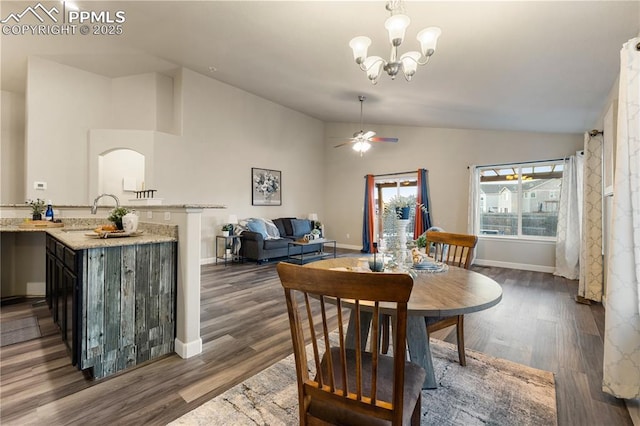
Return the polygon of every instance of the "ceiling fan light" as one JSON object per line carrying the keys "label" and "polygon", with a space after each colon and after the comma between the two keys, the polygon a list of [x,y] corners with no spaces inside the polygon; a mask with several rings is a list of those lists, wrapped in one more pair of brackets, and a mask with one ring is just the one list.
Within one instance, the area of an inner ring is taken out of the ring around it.
{"label": "ceiling fan light", "polygon": [[421,45],[421,50],[423,55],[427,57],[432,55],[435,51],[437,42],[442,32],[440,28],[436,27],[431,27],[424,29],[418,33],[417,38]]}
{"label": "ceiling fan light", "polygon": [[385,27],[389,34],[389,39],[390,43],[394,46],[399,46],[402,42],[404,38],[406,30],[410,23],[410,19],[407,15],[401,14],[397,14],[389,17],[385,22]]}
{"label": "ceiling fan light", "polygon": [[354,38],[349,42],[349,46],[352,48],[354,59],[356,63],[361,64],[367,58],[367,54],[368,48],[371,44],[371,39],[365,36],[359,36]]}
{"label": "ceiling fan light", "polygon": [[382,68],[384,64],[384,60],[378,56],[370,56],[365,59],[363,64],[366,70],[368,78],[375,83],[380,75]]}
{"label": "ceiling fan light", "polygon": [[415,51],[411,51],[406,53],[401,56],[400,60],[402,64],[404,75],[409,79],[415,74],[418,66],[418,62],[421,56],[422,56],[420,52]]}
{"label": "ceiling fan light", "polygon": [[352,149],[357,152],[363,153],[367,151],[371,148],[371,144],[369,142],[365,141],[358,141],[353,145]]}

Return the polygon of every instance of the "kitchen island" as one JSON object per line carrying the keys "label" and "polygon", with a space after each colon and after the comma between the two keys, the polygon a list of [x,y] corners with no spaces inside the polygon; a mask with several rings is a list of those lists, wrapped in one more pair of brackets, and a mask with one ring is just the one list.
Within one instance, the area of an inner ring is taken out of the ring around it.
{"label": "kitchen island", "polygon": [[140,235],[121,238],[99,238],[90,229],[74,227],[37,229],[22,229],[12,226],[2,226],[1,232],[44,232],[46,251],[46,299],[55,323],[60,327],[61,334],[70,354],[72,364],[96,378],[102,378],[173,352],[176,326],[177,227],[168,225],[142,224]]}
{"label": "kitchen island", "polygon": [[[178,205],[126,206],[136,209],[142,221],[140,226],[152,234],[159,234],[153,227],[162,226],[177,226],[178,252],[177,268],[176,323],[175,353],[184,359],[196,356],[202,352],[202,339],[200,335],[200,288],[201,246],[207,243],[203,223],[203,211],[210,209],[225,209],[225,205],[201,204],[180,204]],[[0,281],[3,297],[20,296],[43,296],[45,292],[45,243],[44,232],[14,232],[19,223],[30,217],[30,207],[22,205],[0,205],[0,229],[2,252],[0,274]],[[104,223],[112,207],[99,207],[96,216],[89,214],[91,205],[57,205],[56,218],[62,219],[66,228],[70,226],[85,226],[89,223],[97,224]]]}

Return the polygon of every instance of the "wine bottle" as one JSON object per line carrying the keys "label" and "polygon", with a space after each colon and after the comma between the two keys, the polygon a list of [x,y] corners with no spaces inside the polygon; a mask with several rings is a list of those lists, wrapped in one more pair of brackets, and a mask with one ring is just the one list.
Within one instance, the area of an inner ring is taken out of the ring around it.
{"label": "wine bottle", "polygon": [[53,221],[54,219],[54,214],[52,206],[52,201],[50,200],[48,200],[47,211],[46,209],[45,216],[45,220],[49,221]]}

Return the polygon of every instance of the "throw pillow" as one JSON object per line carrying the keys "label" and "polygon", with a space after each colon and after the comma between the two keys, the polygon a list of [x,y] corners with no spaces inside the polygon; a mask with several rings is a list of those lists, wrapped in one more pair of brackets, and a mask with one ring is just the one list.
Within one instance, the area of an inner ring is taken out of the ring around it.
{"label": "throw pillow", "polygon": [[295,219],[296,218],[282,218],[284,227],[285,229],[285,233],[284,235],[290,236],[294,235],[292,226],[291,221]]}
{"label": "throw pillow", "polygon": [[271,220],[267,219],[263,219],[268,237],[267,239],[276,239],[280,238],[280,233],[278,228]]}
{"label": "throw pillow", "polygon": [[273,222],[276,226],[278,228],[279,234],[280,235],[287,235],[284,223],[284,219],[280,218],[276,219],[274,219]]}
{"label": "throw pillow", "polygon": [[307,219],[292,219],[291,222],[293,230],[293,235],[296,237],[300,237],[311,232],[311,222]]}
{"label": "throw pillow", "polygon": [[258,233],[262,235],[263,239],[267,239],[269,237],[268,236],[265,223],[263,221],[252,219],[247,224],[247,228],[252,232]]}

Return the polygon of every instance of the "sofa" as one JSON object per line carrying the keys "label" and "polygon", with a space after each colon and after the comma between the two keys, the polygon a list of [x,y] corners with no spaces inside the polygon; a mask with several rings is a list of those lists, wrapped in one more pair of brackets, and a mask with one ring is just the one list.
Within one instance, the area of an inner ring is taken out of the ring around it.
{"label": "sofa", "polygon": [[[259,264],[271,260],[279,258],[286,257],[288,253],[288,242],[301,239],[313,229],[312,222],[307,219],[290,218],[279,218],[271,220],[259,219],[249,219],[240,234],[241,240],[240,255],[249,260],[255,261]],[[322,248],[320,244],[308,244],[310,245],[291,247],[291,254],[299,254],[302,248],[304,254],[318,251]]]}

